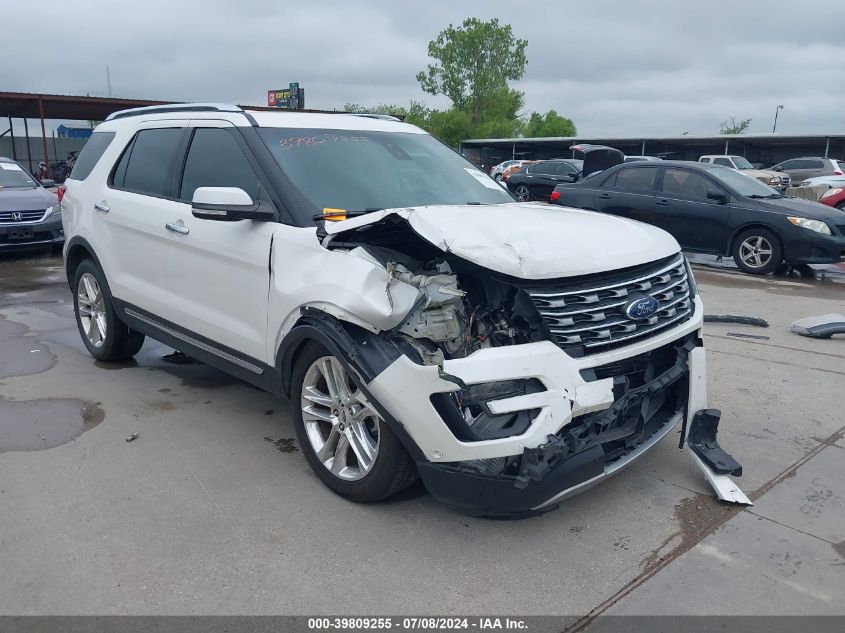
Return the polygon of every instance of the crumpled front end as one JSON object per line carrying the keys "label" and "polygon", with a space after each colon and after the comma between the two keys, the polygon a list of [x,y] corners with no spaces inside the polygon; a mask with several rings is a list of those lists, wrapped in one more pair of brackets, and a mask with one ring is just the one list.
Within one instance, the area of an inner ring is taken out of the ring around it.
{"label": "crumpled front end", "polygon": [[520,274],[523,268],[495,270],[455,253],[452,245],[442,248],[414,231],[409,219],[399,214],[386,214],[377,222],[353,225],[344,232],[331,234],[322,242],[329,250],[340,250],[385,272],[384,295],[388,306],[400,306],[397,290],[405,292],[401,305],[409,305],[408,289],[416,289],[416,300],[389,329],[369,333],[347,354],[358,367],[362,387],[414,456],[427,489],[441,502],[467,513],[490,516],[516,516],[547,511],[560,500],[610,476],[639,457],[679,424],[686,430],[695,413],[707,407],[704,355],[700,334],[704,311],[687,263],[678,251],[644,263],[569,277],[540,278]]}

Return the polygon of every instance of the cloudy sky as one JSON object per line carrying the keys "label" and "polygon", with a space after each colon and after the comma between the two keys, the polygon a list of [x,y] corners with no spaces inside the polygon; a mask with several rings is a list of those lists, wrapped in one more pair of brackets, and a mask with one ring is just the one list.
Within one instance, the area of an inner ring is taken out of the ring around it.
{"label": "cloudy sky", "polygon": [[110,67],[113,96],[124,97],[265,104],[267,91],[297,80],[305,89],[308,108],[342,108],[345,102],[407,104],[412,98],[440,108],[449,102],[422,93],[414,76],[427,65],[427,44],[442,28],[471,16],[511,23],[516,35],[529,41],[527,74],[516,86],[525,93],[526,112],[553,109],[573,119],[582,135],[661,135],[718,133],[720,122],[731,116],[753,119],[749,132],[771,132],[776,105],[785,105],[778,119],[778,132],[845,132],[845,2],[841,0],[752,0],[522,1],[391,0],[147,0],[135,4],[104,0],[2,0],[3,34],[0,90],[106,95],[106,65]]}

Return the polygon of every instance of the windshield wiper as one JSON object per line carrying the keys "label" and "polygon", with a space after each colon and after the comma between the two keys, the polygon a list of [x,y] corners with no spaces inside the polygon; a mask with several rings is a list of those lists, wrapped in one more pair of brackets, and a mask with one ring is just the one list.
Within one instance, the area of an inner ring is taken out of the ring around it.
{"label": "windshield wiper", "polygon": [[371,208],[366,208],[363,210],[345,211],[334,213],[323,213],[312,215],[312,221],[319,221],[323,220],[327,217],[344,216],[347,218],[356,217],[370,213],[385,210],[382,208],[378,208],[375,207]]}
{"label": "windshield wiper", "polygon": [[773,199],[771,198],[777,199],[786,197],[781,194],[773,193],[775,194],[760,195],[762,194],[753,194],[746,196],[753,199]]}

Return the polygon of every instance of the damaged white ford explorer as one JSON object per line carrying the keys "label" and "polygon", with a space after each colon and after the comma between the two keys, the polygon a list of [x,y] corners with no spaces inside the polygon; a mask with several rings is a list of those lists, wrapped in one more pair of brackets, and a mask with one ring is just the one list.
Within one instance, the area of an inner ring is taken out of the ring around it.
{"label": "damaged white ford explorer", "polygon": [[593,212],[516,201],[493,180],[430,135],[393,117],[252,111],[216,103],[149,107],[115,113],[96,129],[72,170],[62,202],[66,239],[64,257],[79,330],[90,354],[106,362],[133,356],[149,336],[261,388],[290,397],[299,446],[316,474],[331,490],[352,501],[371,502],[391,496],[420,478],[436,500],[465,513],[488,516],[524,516],[543,512],[629,465],[674,429],[722,500],[749,502],[729,477],[742,469],[715,441],[720,412],[707,408],[701,302],[689,267],[673,237],[652,226]]}

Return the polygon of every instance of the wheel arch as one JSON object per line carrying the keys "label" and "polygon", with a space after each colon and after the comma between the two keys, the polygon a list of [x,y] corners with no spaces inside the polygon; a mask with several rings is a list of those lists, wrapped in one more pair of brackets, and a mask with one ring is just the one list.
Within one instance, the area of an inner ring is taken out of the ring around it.
{"label": "wheel arch", "polygon": [[100,269],[104,273],[102,265],[93,248],[88,241],[81,237],[75,236],[69,241],[65,251],[65,256],[64,260],[66,275],[69,286],[72,286],[75,272],[79,265],[86,259],[91,259]]}
{"label": "wheel arch", "polygon": [[281,342],[276,358],[276,366],[281,377],[283,394],[289,398],[296,397],[292,393],[292,379],[297,360],[307,345],[312,341],[321,344],[353,370],[349,373],[368,398],[373,406],[387,423],[405,448],[417,462],[425,457],[401,422],[395,419],[368,391],[367,384],[405,352],[416,362],[421,362],[410,352],[376,334],[353,324],[343,322],[324,312],[313,308],[304,308],[302,316]]}
{"label": "wheel arch", "polygon": [[766,229],[774,234],[779,241],[782,250],[784,246],[784,239],[780,232],[773,226],[757,221],[750,221],[740,226],[732,233],[723,250],[723,255],[732,255],[734,245],[739,235],[749,229],[758,228]]}

